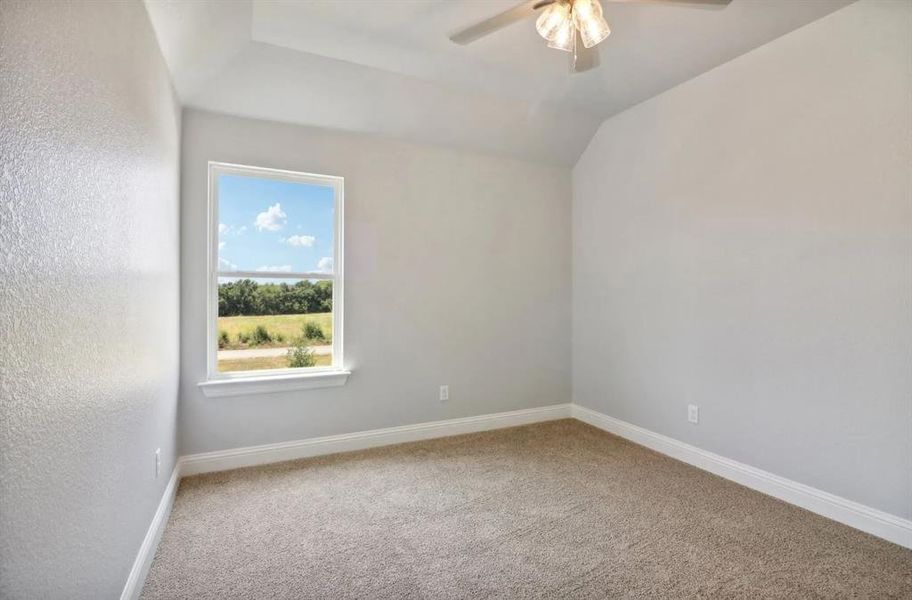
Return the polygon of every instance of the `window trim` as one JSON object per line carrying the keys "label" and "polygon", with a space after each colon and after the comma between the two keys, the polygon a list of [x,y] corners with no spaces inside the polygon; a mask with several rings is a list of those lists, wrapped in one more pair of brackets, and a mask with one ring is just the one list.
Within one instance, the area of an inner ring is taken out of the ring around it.
{"label": "window trim", "polygon": [[[208,237],[207,310],[207,379],[199,384],[207,395],[233,395],[245,393],[258,393],[291,389],[304,389],[344,384],[349,372],[344,367],[343,351],[344,297],[344,177],[208,161]],[[230,372],[220,373],[217,368],[218,268],[218,222],[218,177],[224,173],[333,187],[335,200],[334,213],[333,273],[278,273],[247,271],[236,271],[238,277],[273,279],[292,278],[326,280],[333,280],[333,317],[332,366]],[[226,383],[244,382],[248,385],[236,386],[237,391],[226,391]],[[270,380],[279,385],[270,386]]]}

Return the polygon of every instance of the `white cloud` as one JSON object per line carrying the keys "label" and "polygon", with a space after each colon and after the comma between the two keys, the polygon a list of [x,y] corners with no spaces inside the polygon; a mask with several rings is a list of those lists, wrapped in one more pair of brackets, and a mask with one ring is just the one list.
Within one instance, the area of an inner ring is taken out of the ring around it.
{"label": "white cloud", "polygon": [[226,243],[227,242],[219,242],[218,245],[218,249],[221,250],[225,247]]}
{"label": "white cloud", "polygon": [[280,240],[292,246],[303,247],[312,247],[317,239],[313,236],[303,235],[293,235],[285,239]]}
{"label": "white cloud", "polygon": [[292,272],[292,265],[270,265],[268,266],[262,266],[256,269],[257,271],[264,272]]}
{"label": "white cloud", "polygon": [[242,234],[246,231],[247,227],[243,226],[238,227],[233,225],[229,225],[224,223],[218,223],[218,230],[219,236],[230,236],[232,235],[237,236]]}
{"label": "white cloud", "polygon": [[285,223],[287,216],[281,209],[280,203],[276,203],[268,208],[265,212],[261,212],[256,216],[255,225],[258,230],[276,231],[281,229]]}
{"label": "white cloud", "polygon": [[327,273],[331,273],[333,270],[333,257],[322,257],[318,262],[317,268],[318,272]]}
{"label": "white cloud", "polygon": [[220,270],[237,270],[237,265],[225,259],[220,257],[218,260],[218,266]]}

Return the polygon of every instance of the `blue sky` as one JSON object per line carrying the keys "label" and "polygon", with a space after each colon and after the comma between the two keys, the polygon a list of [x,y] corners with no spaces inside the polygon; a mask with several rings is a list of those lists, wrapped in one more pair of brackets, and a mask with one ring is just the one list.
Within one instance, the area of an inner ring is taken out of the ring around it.
{"label": "blue sky", "polygon": [[313,184],[289,182],[236,175],[219,175],[219,270],[295,272],[319,271],[330,272],[332,267],[334,197],[332,188]]}

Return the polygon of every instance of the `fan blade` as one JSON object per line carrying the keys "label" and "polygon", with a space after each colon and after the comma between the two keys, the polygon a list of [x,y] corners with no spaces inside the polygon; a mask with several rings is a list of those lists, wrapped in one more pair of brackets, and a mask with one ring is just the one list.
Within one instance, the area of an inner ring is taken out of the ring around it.
{"label": "fan blade", "polygon": [[571,65],[571,73],[577,73],[584,72],[592,69],[596,67],[600,64],[600,59],[597,45],[587,49],[583,43],[579,31],[577,31]]}
{"label": "fan blade", "polygon": [[461,45],[465,45],[511,24],[535,14],[538,9],[554,2],[552,1],[527,0],[521,4],[456,33],[450,36],[450,40]]}
{"label": "fan blade", "polygon": [[685,6],[704,8],[716,8],[720,9],[726,7],[733,0],[606,0],[607,2],[624,3],[652,3],[673,4]]}

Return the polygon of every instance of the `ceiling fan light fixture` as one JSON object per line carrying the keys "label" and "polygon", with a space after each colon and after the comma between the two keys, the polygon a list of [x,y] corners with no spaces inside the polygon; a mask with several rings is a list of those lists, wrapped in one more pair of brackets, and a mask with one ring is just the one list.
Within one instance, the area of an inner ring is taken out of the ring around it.
{"label": "ceiling fan light fixture", "polygon": [[574,24],[581,34],[583,45],[587,48],[591,48],[610,36],[610,29],[607,22],[604,18],[601,6],[598,0],[573,0],[572,16]]}
{"label": "ceiling fan light fixture", "polygon": [[[593,69],[599,62],[599,53],[593,48],[609,36],[612,31],[604,17],[600,0],[523,0],[516,5],[451,35],[450,40],[456,44],[465,45],[518,21],[537,14],[535,22],[537,32],[546,40],[549,47],[571,52],[571,72],[578,73]],[[726,7],[734,0],[606,0],[612,2],[634,1],[645,2],[651,1],[686,5]]]}
{"label": "ceiling fan light fixture", "polygon": [[536,29],[541,36],[550,42],[554,41],[557,37],[568,24],[572,25],[569,5],[562,2],[554,2],[546,7],[536,21]]}

